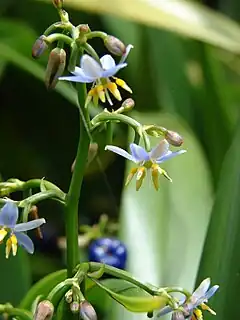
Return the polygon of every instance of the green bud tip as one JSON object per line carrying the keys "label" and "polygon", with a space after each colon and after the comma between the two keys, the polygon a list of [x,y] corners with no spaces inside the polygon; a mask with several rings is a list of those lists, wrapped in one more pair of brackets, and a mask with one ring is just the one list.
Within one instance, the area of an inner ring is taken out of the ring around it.
{"label": "green bud tip", "polygon": [[45,84],[48,89],[54,89],[58,81],[58,79],[63,73],[65,68],[66,62],[66,53],[64,49],[56,47],[51,52],[49,56],[48,63],[45,76]]}
{"label": "green bud tip", "polygon": [[121,41],[117,38],[113,36],[108,35],[105,39],[104,42],[105,47],[109,50],[108,51],[115,55],[120,56],[121,56],[126,53],[126,47],[123,43],[122,41]]}
{"label": "green bud tip", "polygon": [[52,0],[52,2],[55,8],[60,9],[62,9],[63,5],[63,0]]}
{"label": "green bud tip", "polygon": [[83,320],[97,320],[97,316],[95,311],[91,304],[87,301],[85,300],[80,303],[80,315]]}
{"label": "green bud tip", "polygon": [[41,35],[35,42],[32,48],[32,57],[35,59],[39,58],[45,51],[48,47],[47,43],[45,41],[46,37],[43,35]]}
{"label": "green bud tip", "polygon": [[121,107],[124,108],[125,113],[126,112],[132,110],[134,108],[135,104],[134,100],[130,98],[126,99],[122,104]]}
{"label": "green bud tip", "polygon": [[40,302],[37,307],[34,316],[34,320],[51,320],[53,316],[54,312],[54,308],[53,304],[49,301],[48,300],[44,300]]}
{"label": "green bud tip", "polygon": [[178,133],[173,131],[167,130],[165,134],[165,139],[172,145],[178,147],[182,145],[183,143],[183,139]]}

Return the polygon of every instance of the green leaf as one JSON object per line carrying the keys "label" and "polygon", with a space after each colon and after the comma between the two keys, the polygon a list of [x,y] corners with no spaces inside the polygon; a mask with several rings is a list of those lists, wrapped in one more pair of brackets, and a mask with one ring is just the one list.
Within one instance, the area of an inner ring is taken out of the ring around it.
{"label": "green leaf", "polygon": [[[239,265],[240,261],[239,257],[240,237],[240,213],[239,215],[240,201],[239,193],[240,187],[240,151],[239,147],[240,131],[240,121],[238,121],[238,127],[233,141],[223,163],[216,199],[213,207],[211,220],[208,231],[198,275],[198,282],[207,277],[211,277],[212,282],[220,285],[220,290],[210,302],[212,307],[217,313],[217,320],[232,319],[239,319],[239,307],[238,309],[240,280],[239,275]],[[210,319],[207,314],[206,319]]]}
{"label": "green leaf", "polygon": [[5,259],[5,246],[2,244],[0,247],[0,255],[1,259],[0,268],[0,281],[1,285],[0,296],[0,302],[5,303],[9,302],[15,306],[19,303],[22,298],[27,292],[30,287],[31,281],[31,275],[29,263],[29,257],[25,251],[21,248],[19,248],[17,255],[14,257],[11,256],[9,259]]}
{"label": "green leaf", "polygon": [[[165,306],[167,302],[167,298],[159,296],[152,296],[149,294],[139,296],[139,292],[138,291],[138,295],[131,296],[125,295],[127,291],[128,290],[123,290],[123,284],[118,284],[117,286],[115,282],[114,285],[113,284],[108,282],[103,284],[103,283],[96,280],[92,280],[100,287],[106,292],[115,300],[122,305],[128,310],[134,312],[147,312],[152,311],[156,309],[160,309],[164,307]],[[121,294],[117,293],[121,291]],[[111,289],[109,287],[110,285]],[[124,286],[125,288],[125,283]]]}
{"label": "green leaf", "polygon": [[20,304],[20,308],[29,309],[30,311],[32,304],[37,297],[40,296],[46,297],[49,292],[59,283],[63,281],[67,278],[67,272],[64,268],[64,270],[60,270],[50,274],[42,279],[34,285],[31,288],[23,299]]}
{"label": "green leaf", "polygon": [[[140,114],[135,112],[131,115],[144,124],[151,124],[162,125],[181,134],[185,141],[183,147],[188,152],[161,165],[166,170],[173,180],[172,184],[163,177],[160,177],[160,190],[155,192],[151,180],[146,178],[141,189],[136,193],[134,178],[128,187],[124,189],[122,197],[120,231],[121,237],[128,249],[128,270],[139,279],[157,286],[164,286],[179,285],[189,290],[193,289],[210,215],[212,199],[211,181],[207,164],[199,144],[193,134],[179,118],[161,113],[144,113]],[[137,318],[130,314],[121,312],[117,308],[117,314],[114,314],[115,319],[131,320]],[[132,167],[132,165],[129,161],[127,161],[126,175]],[[152,147],[160,140],[152,138]],[[146,319],[142,317],[137,319]]]}
{"label": "green leaf", "polygon": [[148,25],[169,30],[191,38],[198,39],[223,48],[236,53],[240,52],[240,29],[238,24],[226,17],[207,8],[199,3],[181,0],[173,1],[131,0],[102,0],[88,1],[68,0],[65,5],[71,7],[81,10],[86,10],[92,12],[117,16]]}

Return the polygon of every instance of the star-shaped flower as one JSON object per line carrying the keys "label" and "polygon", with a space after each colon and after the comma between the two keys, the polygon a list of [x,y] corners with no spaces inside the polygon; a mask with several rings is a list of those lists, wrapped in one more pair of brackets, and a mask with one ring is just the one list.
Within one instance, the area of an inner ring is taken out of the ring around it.
{"label": "star-shaped flower", "polygon": [[[126,64],[125,61],[130,51],[134,47],[131,45],[127,45],[125,53],[117,65],[112,57],[112,56],[108,54],[100,58],[100,63],[88,54],[84,54],[81,59],[80,64],[80,68],[75,66],[75,70],[72,72],[73,76],[59,77],[59,80],[65,80],[74,82],[89,83],[93,83],[92,89],[88,93],[85,106],[93,99],[94,104],[97,105],[98,103],[99,98],[103,103],[106,102],[106,97],[111,106],[113,104],[109,95],[108,91],[110,91],[116,99],[120,101],[122,100],[121,95],[117,87],[117,85],[128,91],[132,94],[132,91],[125,82],[121,79],[114,77],[115,74],[121,69],[127,66],[127,62]],[[114,79],[115,82],[111,81],[111,78]]]}
{"label": "star-shaped flower", "polygon": [[203,320],[203,318],[202,311],[197,307],[201,307],[202,310],[206,310],[210,312],[212,315],[216,315],[215,311],[212,310],[206,303],[215,293],[218,290],[219,286],[217,285],[212,286],[209,290],[210,284],[210,278],[206,278],[208,279],[203,280],[199,286],[187,300],[180,303],[181,307],[180,306],[179,310],[173,311],[172,309],[172,308],[168,306],[162,309],[158,315],[158,317],[162,316],[168,313],[173,312],[172,316],[172,320],[178,319],[181,320],[185,319],[196,320]]}
{"label": "star-shaped flower", "polygon": [[17,224],[18,217],[19,215],[18,208],[14,202],[8,201],[2,208],[0,211],[0,242],[2,242],[9,233],[9,237],[6,243],[6,258],[8,258],[11,251],[11,249],[14,257],[17,252],[17,244],[21,245],[28,253],[32,254],[34,251],[34,246],[32,241],[28,235],[23,232],[37,228],[46,222],[45,219],[38,219],[24,223]]}
{"label": "star-shaped flower", "polygon": [[107,145],[104,150],[108,150],[118,154],[131,161],[139,165],[137,167],[133,168],[127,178],[126,185],[128,185],[136,173],[136,190],[139,190],[146,175],[147,171],[151,172],[152,179],[155,189],[158,190],[159,186],[159,180],[158,182],[159,175],[164,175],[168,180],[172,181],[165,170],[160,167],[159,164],[176,156],[182,154],[186,152],[186,150],[180,150],[175,152],[169,151],[169,144],[166,139],[163,139],[158,145],[149,152],[148,152],[142,147],[133,143],[130,144],[130,153],[116,146]]}

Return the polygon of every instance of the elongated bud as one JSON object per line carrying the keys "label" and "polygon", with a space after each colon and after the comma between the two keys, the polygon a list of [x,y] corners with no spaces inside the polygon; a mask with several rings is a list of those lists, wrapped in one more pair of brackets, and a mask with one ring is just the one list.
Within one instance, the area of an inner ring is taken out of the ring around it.
{"label": "elongated bud", "polygon": [[53,316],[54,311],[54,307],[52,303],[50,301],[46,300],[44,300],[39,303],[36,309],[34,316],[34,320],[51,320]]}
{"label": "elongated bud", "polygon": [[93,307],[89,302],[85,300],[80,303],[80,315],[83,320],[97,320],[97,315]]}
{"label": "elongated bud", "polygon": [[126,47],[123,43],[122,41],[121,41],[117,38],[113,36],[108,35],[104,40],[104,44],[108,51],[115,55],[120,56],[122,56],[126,51]]}
{"label": "elongated bud", "polygon": [[50,53],[47,67],[45,77],[45,83],[47,88],[50,89],[56,88],[55,87],[58,81],[58,79],[63,73],[65,68],[66,60],[66,53],[64,49],[56,47]]}
{"label": "elongated bud", "polygon": [[183,143],[183,139],[178,133],[173,131],[167,130],[167,132],[165,134],[165,139],[172,145],[178,147],[182,145]]}
{"label": "elongated bud", "polygon": [[63,5],[63,0],[52,0],[52,2],[55,8],[60,9],[62,9]]}
{"label": "elongated bud", "polygon": [[32,57],[35,59],[39,58],[46,50],[48,47],[47,43],[45,41],[46,37],[43,35],[41,35],[35,42],[32,48]]}

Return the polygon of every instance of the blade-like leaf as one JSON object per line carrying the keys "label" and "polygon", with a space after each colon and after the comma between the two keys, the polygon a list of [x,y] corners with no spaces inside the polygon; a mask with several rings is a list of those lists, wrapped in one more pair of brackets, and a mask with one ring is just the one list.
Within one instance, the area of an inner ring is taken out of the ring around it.
{"label": "blade-like leaf", "polygon": [[240,28],[235,22],[220,14],[208,9],[199,3],[181,0],[169,1],[145,0],[91,0],[87,1],[71,0],[67,0],[66,6],[98,13],[104,13],[121,17],[152,26],[169,30],[191,38],[198,39],[234,52],[240,52]]}
{"label": "blade-like leaf", "polygon": [[[240,199],[239,195],[240,185],[240,151],[239,147],[240,131],[240,123],[239,121],[236,134],[223,164],[218,190],[212,213],[212,216],[209,227],[198,276],[198,280],[203,279],[206,275],[211,277],[214,283],[220,284],[220,290],[211,301],[211,305],[217,311],[217,319],[221,320],[228,319],[237,319],[239,315],[238,301],[240,280],[239,275],[239,268],[240,262],[239,258],[240,236]],[[206,319],[210,319],[207,314]]]}
{"label": "blade-like leaf", "polygon": [[[145,312],[152,311],[156,309],[160,309],[164,307],[166,305],[167,299],[167,298],[159,296],[152,296],[148,294],[144,296],[128,296],[124,294],[125,290],[124,291],[121,284],[119,288],[115,284],[112,289],[109,289],[108,284],[108,283],[103,284],[100,281],[92,280],[100,287],[106,292],[115,300],[122,305],[128,310],[134,312]],[[120,294],[118,293],[118,289],[122,293]]]}

